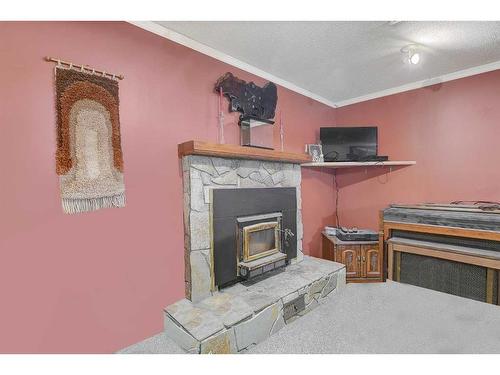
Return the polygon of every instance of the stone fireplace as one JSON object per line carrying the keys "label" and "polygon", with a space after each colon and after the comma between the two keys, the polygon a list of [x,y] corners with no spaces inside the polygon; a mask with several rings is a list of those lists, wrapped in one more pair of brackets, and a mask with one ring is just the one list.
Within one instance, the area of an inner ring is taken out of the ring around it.
{"label": "stone fireplace", "polygon": [[302,228],[300,191],[301,175],[299,164],[266,161],[230,159],[208,156],[189,155],[183,158],[185,245],[185,275],[186,297],[193,301],[201,301],[221,288],[242,280],[251,278],[302,259]]}
{"label": "stone fireplace", "polygon": [[291,321],[304,315],[345,284],[345,265],[302,255],[301,178],[300,163],[308,161],[306,155],[227,145],[218,145],[192,141],[179,145],[179,154],[182,158],[184,192],[185,268],[185,298],[164,308],[164,328],[167,336],[189,353],[235,353],[244,351],[278,331]]}

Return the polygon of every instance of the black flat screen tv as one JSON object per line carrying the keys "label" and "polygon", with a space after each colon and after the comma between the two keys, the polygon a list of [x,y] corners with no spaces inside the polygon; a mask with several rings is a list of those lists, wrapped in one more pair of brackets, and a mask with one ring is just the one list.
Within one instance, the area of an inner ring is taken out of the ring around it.
{"label": "black flat screen tv", "polygon": [[325,161],[335,162],[352,161],[361,161],[368,160],[372,157],[377,156],[378,150],[378,136],[377,127],[320,127],[320,138]]}

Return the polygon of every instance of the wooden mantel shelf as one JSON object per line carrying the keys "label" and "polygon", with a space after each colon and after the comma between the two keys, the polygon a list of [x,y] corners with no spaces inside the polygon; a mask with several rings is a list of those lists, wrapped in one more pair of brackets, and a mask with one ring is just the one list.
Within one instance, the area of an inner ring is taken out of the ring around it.
{"label": "wooden mantel shelf", "polygon": [[264,149],[234,145],[224,144],[217,144],[191,140],[178,145],[178,153],[179,157],[191,155],[197,155],[218,157],[225,158],[244,159],[263,160],[276,161],[299,164],[310,162],[311,160],[310,156],[306,154],[286,152]]}

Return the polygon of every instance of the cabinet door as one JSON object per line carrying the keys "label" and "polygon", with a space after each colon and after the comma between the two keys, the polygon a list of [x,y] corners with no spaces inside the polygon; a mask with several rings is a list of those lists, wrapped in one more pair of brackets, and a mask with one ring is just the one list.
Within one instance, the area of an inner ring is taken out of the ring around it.
{"label": "cabinet door", "polygon": [[382,258],[380,255],[380,250],[378,245],[365,245],[361,247],[362,272],[362,276],[369,278],[377,278],[381,277]]}
{"label": "cabinet door", "polygon": [[359,246],[344,246],[340,245],[337,250],[339,255],[339,262],[346,265],[346,277],[360,277],[361,273],[360,272],[360,251]]}

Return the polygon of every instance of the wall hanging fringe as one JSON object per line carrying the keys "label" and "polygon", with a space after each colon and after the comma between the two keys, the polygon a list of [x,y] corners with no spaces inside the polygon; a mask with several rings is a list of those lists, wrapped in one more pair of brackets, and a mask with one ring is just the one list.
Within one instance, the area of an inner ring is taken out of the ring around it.
{"label": "wall hanging fringe", "polygon": [[125,193],[120,193],[113,196],[106,197],[102,197],[86,199],[71,199],[63,198],[62,201],[63,211],[69,214],[73,214],[96,210],[104,208],[125,207]]}

